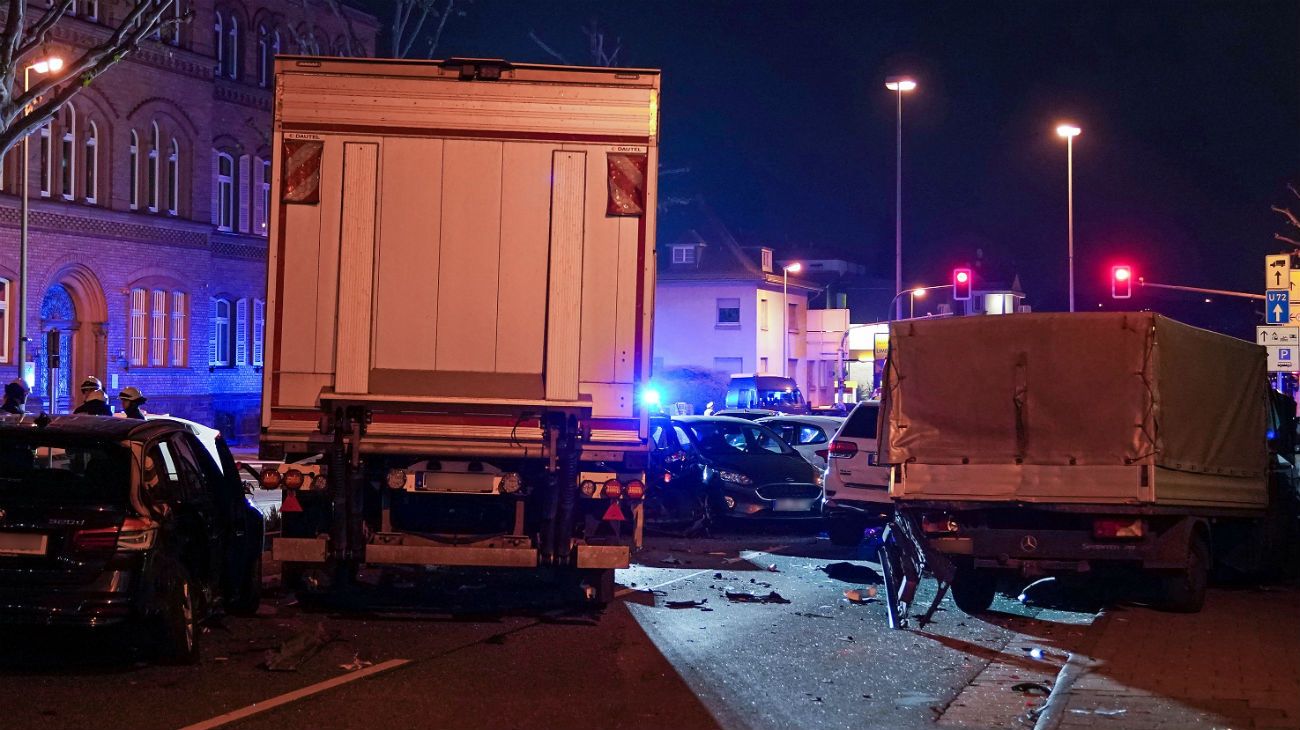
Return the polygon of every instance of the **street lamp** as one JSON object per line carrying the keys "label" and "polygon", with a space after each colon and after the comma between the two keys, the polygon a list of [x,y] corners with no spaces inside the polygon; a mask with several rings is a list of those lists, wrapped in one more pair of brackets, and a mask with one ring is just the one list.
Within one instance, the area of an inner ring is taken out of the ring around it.
{"label": "street lamp", "polygon": [[951,284],[924,286],[899,292],[891,300],[887,308],[887,313],[884,321],[894,321],[889,316],[889,312],[895,310],[897,305],[897,310],[901,311],[901,297],[906,294],[913,298],[920,297],[924,297],[926,292],[931,290],[946,289],[950,289],[954,286]]}
{"label": "street lamp", "polygon": [[[21,205],[20,216],[20,238],[19,337],[19,377],[27,380],[26,366],[28,357],[28,309],[27,305],[29,284],[28,273],[29,245],[29,170],[30,166],[29,133],[22,137],[22,168],[20,190]],[[30,72],[34,71],[39,74],[56,73],[62,69],[64,64],[63,59],[57,56],[50,56],[36,61],[24,68],[24,94],[30,90]],[[30,101],[24,109],[24,115],[30,113]],[[28,388],[32,387],[33,383],[28,382]]]}
{"label": "street lamp", "polygon": [[[897,99],[896,190],[896,294],[902,293],[902,249],[901,226],[902,204],[902,94],[917,89],[917,82],[909,77],[896,77],[886,78],[886,89],[896,92]],[[901,318],[901,300],[895,314],[895,318]]]}
{"label": "street lamp", "polygon": [[783,340],[783,377],[789,377],[788,368],[788,336],[789,332],[788,328],[789,320],[788,297],[788,275],[790,272],[797,273],[802,269],[801,263],[796,262],[794,263],[782,266],[783,272],[783,330],[782,334]]}
{"label": "street lamp", "polygon": [[915,318],[914,309],[914,303],[916,298],[924,298],[927,290],[923,287],[918,287],[910,292],[911,296],[909,298],[909,318]]}
{"label": "street lamp", "polygon": [[1074,277],[1074,233],[1073,210],[1073,175],[1072,152],[1072,140],[1081,133],[1081,128],[1071,124],[1059,124],[1056,129],[1056,133],[1067,140],[1068,216],[1068,261],[1069,283],[1069,312],[1075,312]]}

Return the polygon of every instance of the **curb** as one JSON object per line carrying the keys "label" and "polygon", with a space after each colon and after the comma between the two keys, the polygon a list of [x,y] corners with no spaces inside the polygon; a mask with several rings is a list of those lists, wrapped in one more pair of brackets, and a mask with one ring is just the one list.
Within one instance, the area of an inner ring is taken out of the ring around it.
{"label": "curb", "polygon": [[[1034,730],[1055,730],[1063,721],[1071,691],[1076,682],[1096,666],[1096,662],[1087,654],[1082,649],[1070,653],[1038,715]],[[1111,609],[1103,609],[1092,624],[1092,641],[1085,642],[1089,651],[1099,635],[1105,631],[1114,614]]]}

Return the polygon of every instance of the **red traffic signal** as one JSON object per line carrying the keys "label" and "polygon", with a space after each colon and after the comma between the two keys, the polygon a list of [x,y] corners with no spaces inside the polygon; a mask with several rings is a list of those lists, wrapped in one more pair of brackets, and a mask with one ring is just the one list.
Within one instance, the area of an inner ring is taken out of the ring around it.
{"label": "red traffic signal", "polygon": [[966,268],[953,269],[952,277],[953,295],[954,300],[970,300],[972,295],[973,276],[971,270]]}
{"label": "red traffic signal", "polygon": [[1124,265],[1112,266],[1112,276],[1111,280],[1112,290],[1112,297],[1118,299],[1124,299],[1131,298],[1132,294],[1132,271],[1130,266]]}

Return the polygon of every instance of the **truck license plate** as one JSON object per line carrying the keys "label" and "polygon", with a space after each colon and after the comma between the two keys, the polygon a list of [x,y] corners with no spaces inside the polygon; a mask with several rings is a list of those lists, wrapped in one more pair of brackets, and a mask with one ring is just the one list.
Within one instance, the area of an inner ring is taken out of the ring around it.
{"label": "truck license plate", "polygon": [[45,555],[47,548],[47,535],[40,533],[22,533],[0,532],[0,555]]}
{"label": "truck license plate", "polygon": [[810,507],[809,499],[778,499],[774,501],[773,511],[809,511]]}

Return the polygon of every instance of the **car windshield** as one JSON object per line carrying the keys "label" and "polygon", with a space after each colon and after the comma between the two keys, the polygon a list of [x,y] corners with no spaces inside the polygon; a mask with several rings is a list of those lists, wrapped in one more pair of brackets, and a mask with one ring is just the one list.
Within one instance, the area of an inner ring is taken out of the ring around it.
{"label": "car windshield", "polygon": [[694,422],[689,425],[693,438],[701,453],[714,456],[742,453],[754,454],[761,453],[793,454],[793,450],[770,430],[755,424],[719,420]]}
{"label": "car windshield", "polygon": [[129,495],[131,455],[128,449],[116,444],[93,439],[39,434],[0,436],[0,498],[9,503],[37,502],[67,505],[125,504]]}
{"label": "car windshield", "polygon": [[851,413],[838,436],[850,438],[873,439],[877,437],[877,422],[880,406],[876,403],[860,403]]}
{"label": "car windshield", "polygon": [[777,409],[801,406],[803,402],[801,392],[795,387],[794,389],[772,390],[759,390],[759,407]]}

